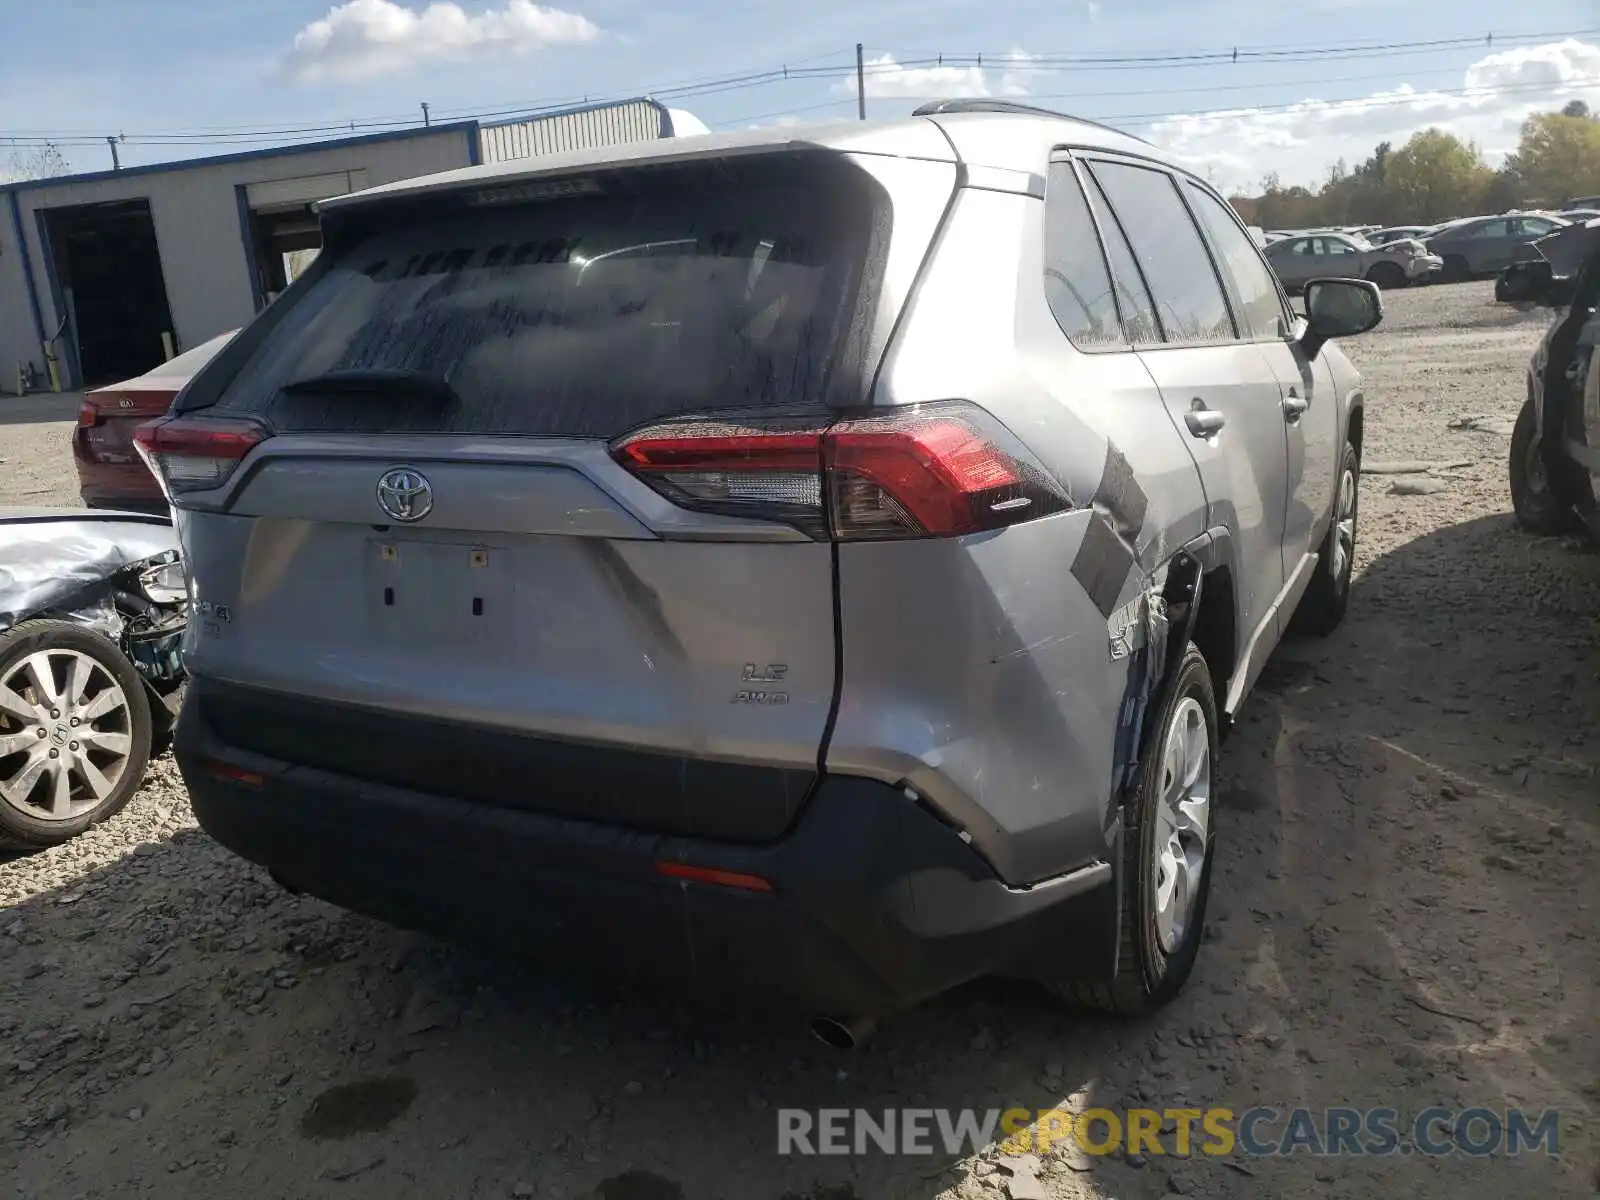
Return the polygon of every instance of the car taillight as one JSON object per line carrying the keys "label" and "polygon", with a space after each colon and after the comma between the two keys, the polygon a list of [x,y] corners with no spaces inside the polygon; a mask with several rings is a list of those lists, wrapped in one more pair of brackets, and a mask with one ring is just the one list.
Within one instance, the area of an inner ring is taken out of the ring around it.
{"label": "car taillight", "polygon": [[103,418],[103,414],[93,402],[84,399],[81,403],[77,419],[77,428],[91,428],[97,426]]}
{"label": "car taillight", "polygon": [[136,427],[133,436],[135,446],[171,500],[178,494],[215,488],[225,482],[248,452],[269,435],[267,429],[253,420],[241,419],[175,416],[162,418]]}
{"label": "car taillight", "polygon": [[788,523],[819,539],[858,540],[954,536],[991,530],[1070,508],[1070,496],[1004,426],[977,405],[950,400],[822,424],[787,421],[732,423],[726,421],[679,419],[638,430],[613,445],[613,457],[637,477],[680,507]]}

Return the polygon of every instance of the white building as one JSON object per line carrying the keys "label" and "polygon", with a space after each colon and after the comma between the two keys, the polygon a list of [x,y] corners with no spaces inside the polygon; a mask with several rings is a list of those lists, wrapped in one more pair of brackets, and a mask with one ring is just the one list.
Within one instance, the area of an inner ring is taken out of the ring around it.
{"label": "white building", "polygon": [[[492,124],[469,121],[186,161],[0,185],[0,390],[14,389],[20,364],[47,381],[46,348],[55,355],[63,388],[90,387],[138,375],[176,353],[245,323],[281,291],[321,244],[312,202],[348,191],[484,162],[675,135],[673,114],[655,101],[644,99],[596,105]],[[684,133],[705,129],[683,113]]]}

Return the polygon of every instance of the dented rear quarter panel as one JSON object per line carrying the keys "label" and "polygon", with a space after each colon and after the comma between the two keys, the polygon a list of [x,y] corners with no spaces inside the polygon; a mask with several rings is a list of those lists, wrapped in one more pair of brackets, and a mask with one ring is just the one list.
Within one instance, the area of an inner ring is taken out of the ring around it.
{"label": "dented rear quarter panel", "polygon": [[1160,579],[1175,551],[1206,531],[1206,504],[1199,476],[1151,377],[1136,354],[1085,354],[1074,349],[1051,315],[1044,289],[1042,200],[1010,191],[959,190],[930,262],[918,282],[873,396],[879,406],[958,398],[976,402],[1007,425],[1072,494],[1074,511],[967,538],[840,546],[841,695],[826,764],[829,770],[906,783],[962,828],[1008,883],[1030,883],[1105,859],[1116,831],[1120,755],[1130,753],[1118,723],[1131,683],[1148,688],[1143,657],[1113,644],[1113,628]]}

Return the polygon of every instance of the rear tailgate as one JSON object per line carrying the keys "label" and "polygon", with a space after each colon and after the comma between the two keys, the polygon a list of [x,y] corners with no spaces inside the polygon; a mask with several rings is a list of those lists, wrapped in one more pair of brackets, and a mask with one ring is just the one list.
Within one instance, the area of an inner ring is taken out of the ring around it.
{"label": "rear tailgate", "polygon": [[[439,793],[671,831],[754,841],[778,835],[790,824],[812,785],[834,694],[836,644],[831,546],[790,524],[691,512],[674,506],[615,462],[608,444],[633,428],[690,413],[748,410],[824,421],[831,405],[860,400],[870,347],[863,337],[887,240],[881,188],[843,156],[791,153],[618,174],[590,193],[531,202],[475,203],[472,196],[366,215],[325,251],[319,269],[224,387],[209,415],[259,418],[273,431],[222,488],[185,499],[179,517],[202,606],[189,654],[204,718],[226,742],[297,763]],[[448,380],[456,401],[386,391],[301,393],[282,385],[333,371],[409,370]]]}

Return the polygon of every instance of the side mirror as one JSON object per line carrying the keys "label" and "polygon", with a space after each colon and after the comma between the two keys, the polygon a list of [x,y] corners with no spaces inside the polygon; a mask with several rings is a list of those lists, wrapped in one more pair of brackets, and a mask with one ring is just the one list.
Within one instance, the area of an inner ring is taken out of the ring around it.
{"label": "side mirror", "polygon": [[1308,356],[1314,358],[1328,340],[1369,332],[1381,322],[1383,315],[1381,292],[1375,283],[1364,280],[1323,278],[1308,281],[1304,287],[1307,328],[1300,342]]}

